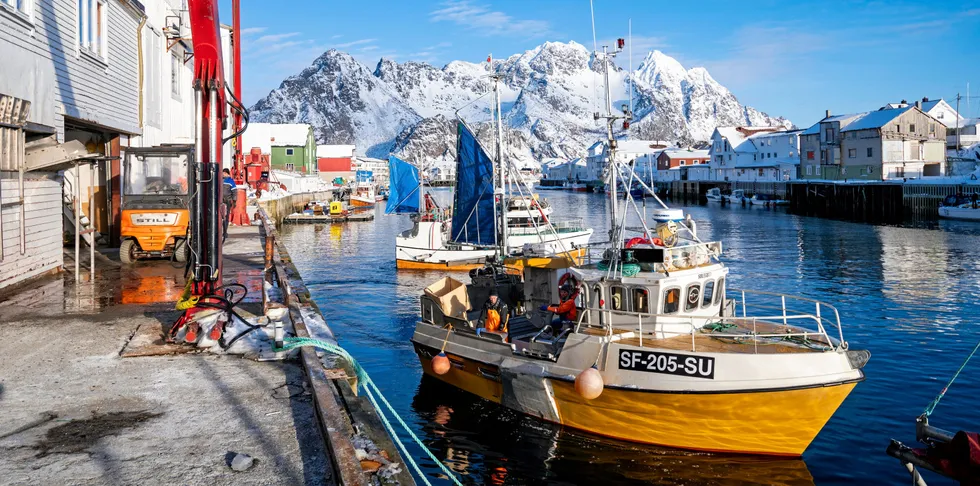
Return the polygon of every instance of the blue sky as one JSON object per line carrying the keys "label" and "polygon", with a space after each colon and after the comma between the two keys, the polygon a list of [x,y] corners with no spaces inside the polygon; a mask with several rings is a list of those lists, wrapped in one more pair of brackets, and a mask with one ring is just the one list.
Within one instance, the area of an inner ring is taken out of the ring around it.
{"label": "blue sky", "polygon": [[[961,102],[963,115],[980,116],[980,2],[913,2],[891,1],[849,2],[711,1],[595,0],[597,37],[601,41],[627,35],[628,20],[632,19],[634,69],[647,51],[658,49],[678,59],[685,67],[704,66],[743,103],[806,126],[820,119],[827,108],[836,113],[871,110],[893,100],[943,97],[950,101],[959,92],[965,95],[968,81],[974,94],[968,114],[965,99]],[[373,69],[380,57],[428,62],[440,66],[452,60],[483,61],[489,53],[503,57],[533,48],[545,41],[575,41],[592,47],[589,1],[583,0],[314,1],[265,2],[242,0],[244,98],[250,105],[279,85],[282,79],[308,66],[319,54],[331,48],[347,51]],[[230,0],[221,0],[222,20],[230,24]],[[629,58],[622,56],[618,62],[625,68]]]}

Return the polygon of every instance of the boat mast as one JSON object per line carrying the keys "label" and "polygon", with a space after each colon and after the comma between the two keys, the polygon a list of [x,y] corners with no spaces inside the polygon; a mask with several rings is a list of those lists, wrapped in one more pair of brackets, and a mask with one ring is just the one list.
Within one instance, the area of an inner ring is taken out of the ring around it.
{"label": "boat mast", "polygon": [[499,197],[498,209],[499,213],[500,229],[499,251],[501,260],[507,257],[508,253],[507,232],[507,220],[506,216],[508,201],[507,180],[506,176],[507,172],[503,161],[502,140],[502,116],[498,74],[493,69],[492,54],[490,60],[491,79],[493,80],[494,107],[493,107],[495,127],[494,131],[496,158],[499,186],[495,188],[495,199]]}
{"label": "boat mast", "polygon": [[[611,88],[609,78],[609,60],[622,52],[625,42],[621,37],[617,42],[616,49],[610,52],[607,46],[603,46],[602,56],[604,73],[606,104],[606,115],[594,114],[594,120],[604,119],[607,126],[607,159],[606,169],[609,173],[610,215],[610,223],[609,238],[617,250],[622,244],[619,237],[617,189],[618,183],[618,166],[616,157],[617,141],[614,137],[613,126],[620,119],[624,120],[624,128],[627,127],[632,116],[628,106],[624,106],[623,115],[614,115],[612,109]],[[618,259],[618,252],[614,253],[613,260]],[[595,56],[599,56],[596,51]]]}

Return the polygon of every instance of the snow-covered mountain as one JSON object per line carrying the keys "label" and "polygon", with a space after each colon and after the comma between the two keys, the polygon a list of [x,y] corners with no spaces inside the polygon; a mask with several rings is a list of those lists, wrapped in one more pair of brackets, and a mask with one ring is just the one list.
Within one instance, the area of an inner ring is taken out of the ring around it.
{"label": "snow-covered mountain", "polygon": [[[330,49],[299,74],[290,77],[251,108],[251,120],[278,123],[311,123],[319,143],[356,144],[358,152],[384,158],[391,151],[411,161],[450,159],[455,155],[455,112],[477,129],[478,136],[489,144],[490,96],[484,96],[491,89],[487,65],[454,60],[441,69],[425,63],[413,62],[398,63],[383,58],[372,71],[346,53]],[[591,115],[605,107],[601,59],[597,63],[587,48],[577,43],[548,42],[533,49],[493,63],[502,78],[501,95],[505,121],[504,148],[509,155],[522,160],[578,157],[595,141],[604,138],[604,129]],[[685,69],[678,61],[659,51],[652,51],[632,74],[612,65],[610,79],[614,110],[628,100],[632,89],[635,119],[628,135],[632,138],[676,141],[689,144],[707,140],[717,125],[791,126],[789,122],[740,104],[730,91],[716,82],[704,68]]]}

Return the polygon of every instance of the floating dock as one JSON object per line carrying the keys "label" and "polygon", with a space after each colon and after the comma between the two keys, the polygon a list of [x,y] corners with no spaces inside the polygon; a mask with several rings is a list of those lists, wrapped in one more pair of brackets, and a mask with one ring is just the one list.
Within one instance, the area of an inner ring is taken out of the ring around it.
{"label": "floating dock", "polygon": [[363,212],[351,212],[346,215],[327,215],[329,214],[317,215],[297,213],[289,215],[284,218],[284,223],[293,224],[313,224],[334,223],[370,221],[375,219],[373,211],[367,211]]}

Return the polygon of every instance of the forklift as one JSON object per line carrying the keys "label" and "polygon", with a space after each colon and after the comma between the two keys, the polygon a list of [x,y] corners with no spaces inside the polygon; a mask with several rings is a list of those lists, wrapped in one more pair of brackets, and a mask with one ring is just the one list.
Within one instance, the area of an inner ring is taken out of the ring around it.
{"label": "forklift", "polygon": [[194,159],[194,146],[177,144],[146,148],[127,148],[122,163],[121,221],[120,230],[121,243],[119,257],[122,262],[128,264],[144,258],[159,257],[166,258],[182,263],[187,262],[189,256],[188,233],[190,199],[188,189],[193,181],[189,170]]}

